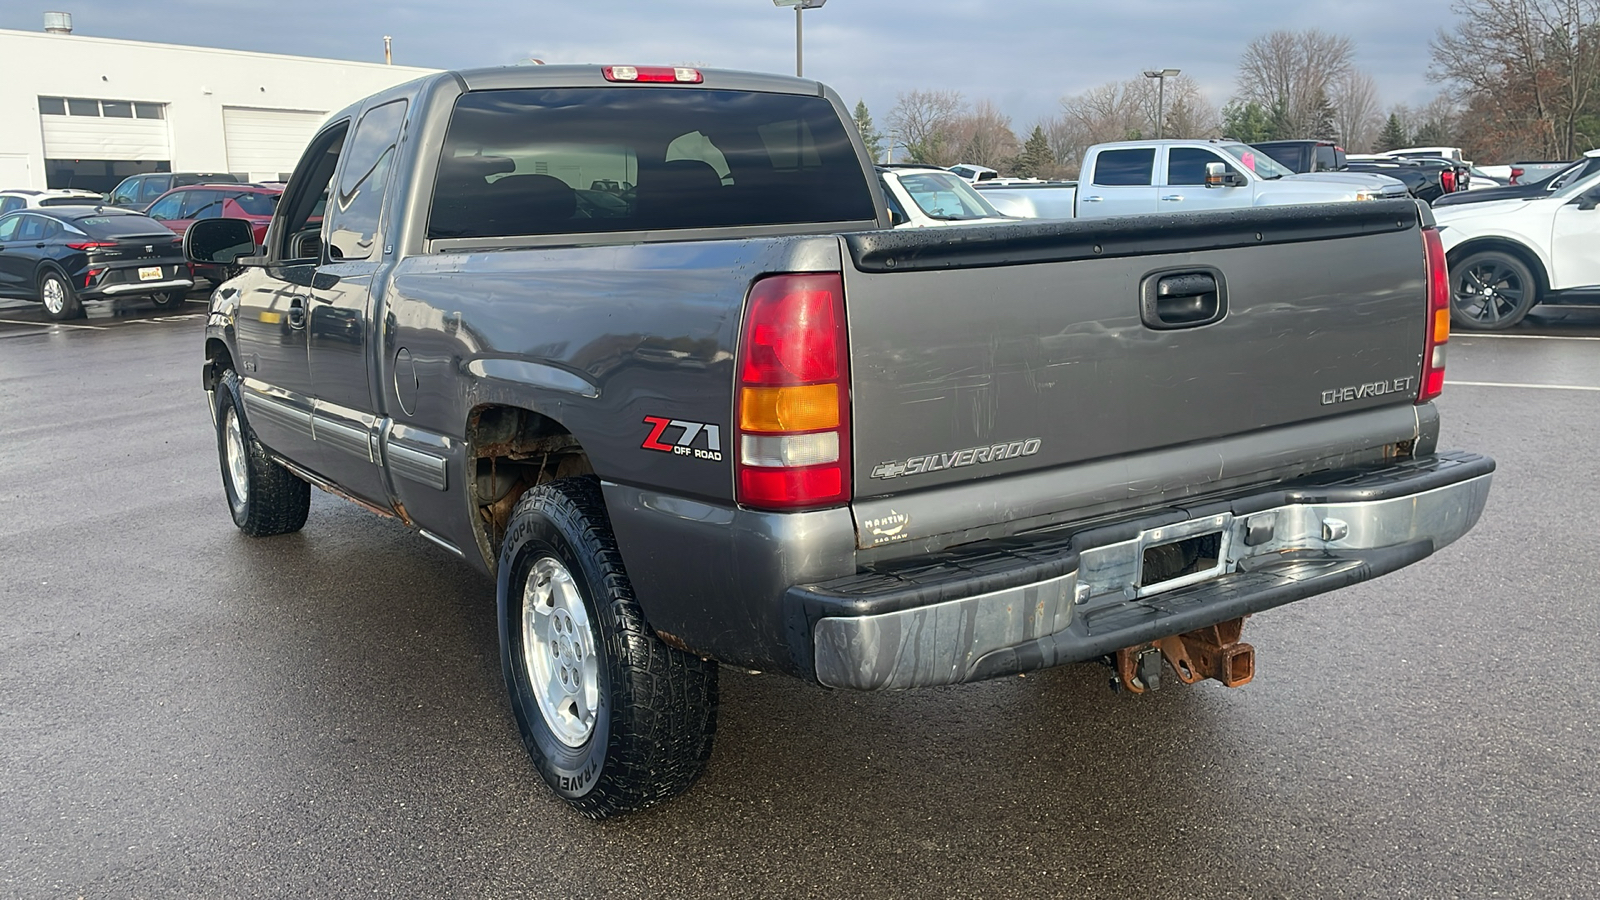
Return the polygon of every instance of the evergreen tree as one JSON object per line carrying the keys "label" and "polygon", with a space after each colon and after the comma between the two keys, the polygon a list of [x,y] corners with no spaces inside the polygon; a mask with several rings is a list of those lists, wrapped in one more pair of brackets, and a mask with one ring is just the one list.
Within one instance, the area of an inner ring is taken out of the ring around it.
{"label": "evergreen tree", "polygon": [[1257,103],[1253,101],[1242,103],[1236,100],[1223,107],[1223,132],[1225,136],[1247,143],[1259,142],[1268,139],[1268,118],[1264,109]]}
{"label": "evergreen tree", "polygon": [[1397,149],[1408,146],[1409,142],[1409,137],[1404,126],[1396,113],[1391,113],[1382,131],[1378,137],[1374,150],[1381,152]]}
{"label": "evergreen tree", "polygon": [[1301,139],[1300,129],[1291,117],[1286,103],[1280,100],[1274,104],[1268,115],[1267,132],[1266,140],[1278,140]]}
{"label": "evergreen tree", "polygon": [[1024,144],[1021,155],[1014,161],[1012,167],[1018,176],[1025,177],[1043,178],[1051,174],[1054,167],[1054,157],[1048,139],[1041,126],[1036,124],[1034,128]]}
{"label": "evergreen tree", "polygon": [[1411,138],[1416,146],[1436,146],[1449,145],[1453,143],[1448,124],[1438,119],[1428,119]]}
{"label": "evergreen tree", "polygon": [[863,100],[858,100],[854,110],[854,122],[863,139],[871,159],[876,162],[882,160],[883,148],[883,136],[875,128],[869,112]]}
{"label": "evergreen tree", "polygon": [[1318,90],[1311,114],[1312,125],[1310,137],[1320,140],[1331,141],[1338,141],[1340,137],[1335,119],[1335,109],[1324,92]]}

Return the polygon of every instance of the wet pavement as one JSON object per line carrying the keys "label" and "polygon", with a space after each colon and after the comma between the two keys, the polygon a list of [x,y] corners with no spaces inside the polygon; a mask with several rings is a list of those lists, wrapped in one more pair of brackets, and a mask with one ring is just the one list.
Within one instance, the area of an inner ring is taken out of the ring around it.
{"label": "wet pavement", "polygon": [[1600,615],[1591,527],[1600,514],[1591,461],[1598,433],[1600,310],[1555,310],[1508,337],[1458,336],[1451,342],[1442,445],[1489,452],[1501,463],[1488,511],[1472,534],[1423,563],[1380,580],[1255,616],[1244,634],[1258,649],[1258,677],[1244,689],[1179,685],[1142,697],[1110,692],[1104,667],[1081,665],[969,686],[884,695],[832,693],[781,677],[725,670],[718,742],[707,776],[684,797],[647,812],[600,824],[573,815],[545,790],[521,749],[500,684],[491,584],[419,536],[318,491],[304,532],[264,541],[242,537],[227,516],[199,373],[203,309],[100,308],[70,327],[47,323],[37,305],[0,306],[0,897],[1126,897],[1588,897],[1600,890],[1600,693],[1594,690]]}

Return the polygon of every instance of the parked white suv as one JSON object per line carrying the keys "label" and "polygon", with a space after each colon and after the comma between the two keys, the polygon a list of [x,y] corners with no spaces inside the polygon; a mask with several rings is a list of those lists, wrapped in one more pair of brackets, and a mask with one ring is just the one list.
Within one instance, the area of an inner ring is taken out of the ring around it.
{"label": "parked white suv", "polygon": [[19,189],[0,191],[0,215],[23,209],[72,205],[96,205],[104,202],[102,195],[88,191],[73,189],[61,189],[31,190]]}
{"label": "parked white suv", "polygon": [[1452,320],[1461,328],[1476,330],[1503,330],[1517,324],[1539,302],[1600,303],[1600,255],[1595,252],[1600,232],[1600,171],[1542,195],[1440,207],[1433,210],[1447,255],[1452,292]]}

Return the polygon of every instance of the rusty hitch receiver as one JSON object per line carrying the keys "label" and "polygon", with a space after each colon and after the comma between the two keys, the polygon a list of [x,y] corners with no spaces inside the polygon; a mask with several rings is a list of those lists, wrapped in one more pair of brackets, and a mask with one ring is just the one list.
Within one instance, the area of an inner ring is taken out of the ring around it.
{"label": "rusty hitch receiver", "polygon": [[1218,680],[1228,687],[1241,687],[1253,680],[1255,659],[1253,645],[1240,642],[1244,621],[1242,617],[1201,629],[1116,651],[1113,660],[1116,673],[1112,686],[1136,693],[1159,689],[1163,658],[1182,682],[1190,684],[1209,678]]}

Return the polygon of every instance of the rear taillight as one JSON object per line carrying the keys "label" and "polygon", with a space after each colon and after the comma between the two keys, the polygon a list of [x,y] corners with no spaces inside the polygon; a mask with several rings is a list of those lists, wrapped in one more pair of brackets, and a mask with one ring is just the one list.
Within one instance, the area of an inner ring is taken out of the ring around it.
{"label": "rear taillight", "polygon": [[1441,171],[1442,187],[1445,192],[1454,192],[1456,189],[1456,174],[1453,169],[1446,169]]}
{"label": "rear taillight", "polygon": [[85,274],[83,287],[87,288],[90,287],[93,283],[96,277],[100,275],[103,269],[88,269]]}
{"label": "rear taillight", "polygon": [[73,250],[86,251],[113,248],[117,245],[113,242],[90,242],[69,242],[65,245]]}
{"label": "rear taillight", "polygon": [[1509,185],[1516,185],[1519,183],[1519,179],[1525,174],[1525,169],[1517,167],[1512,167],[1510,171],[1509,180]]}
{"label": "rear taillight", "polygon": [[767,509],[792,510],[847,504],[851,497],[849,380],[842,278],[838,273],[773,275],[755,282],[750,291],[740,347],[737,411],[737,499],[742,505]]}
{"label": "rear taillight", "polygon": [[1427,315],[1426,338],[1417,403],[1427,402],[1439,396],[1444,385],[1446,353],[1450,327],[1450,287],[1445,254],[1439,232],[1433,228],[1424,228],[1423,233],[1425,248],[1425,276],[1427,287]]}

